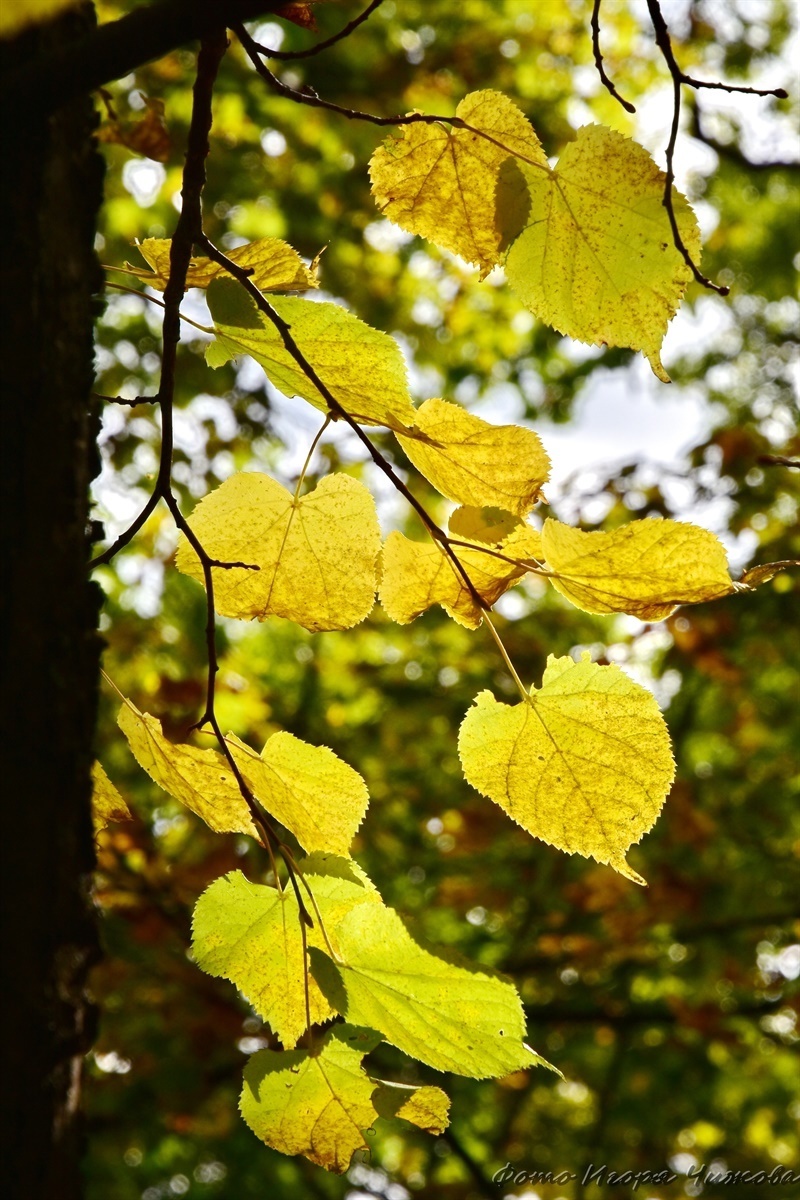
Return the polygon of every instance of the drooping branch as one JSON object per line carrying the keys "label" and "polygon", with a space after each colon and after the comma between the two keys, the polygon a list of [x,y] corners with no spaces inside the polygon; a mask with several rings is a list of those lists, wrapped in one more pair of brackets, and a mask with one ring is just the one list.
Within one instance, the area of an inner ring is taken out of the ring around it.
{"label": "drooping branch", "polygon": [[315,56],[351,35],[353,31],[366,21],[373,12],[382,4],[384,0],[372,0],[367,8],[335,34],[307,49],[298,51],[284,51],[276,50],[254,43],[259,52],[272,59],[287,61],[309,58]]}
{"label": "drooping branch", "polygon": [[[729,287],[716,284],[704,275],[694,261],[681,235],[674,208],[673,191],[675,177],[674,158],[679,129],[683,85],[697,90],[706,89],[720,90],[729,93],[786,98],[787,94],[783,88],[761,89],[718,81],[701,80],[684,72],[676,60],[669,31],[661,9],[660,0],[647,0],[647,7],[653,26],[656,44],[671,75],[673,95],[673,111],[669,138],[666,150],[666,172],[663,205],[667,213],[675,245],[698,283],[724,296],[730,292]],[[636,108],[619,94],[606,72],[600,47],[600,12],[602,0],[593,0],[591,22],[592,44],[595,64],[602,83],[627,111],[634,112]],[[699,124],[699,119],[695,113],[695,122]]]}
{"label": "drooping branch", "polygon": [[600,47],[600,28],[599,19],[602,0],[594,0],[591,20],[592,42],[593,54],[596,67],[602,83],[613,97],[619,102],[626,111],[633,114],[636,110],[635,106],[620,95],[614,84],[605,71],[602,53]]}
{"label": "drooping branch", "polygon": [[673,90],[673,114],[666,154],[666,173],[663,205],[668,215],[675,245],[692,272],[697,282],[723,296],[729,294],[730,289],[726,286],[715,284],[699,270],[683,240],[678,225],[673,203],[674,167],[674,155],[679,131],[683,77],[672,50],[670,35],[660,7],[659,0],[647,0],[648,9],[654,27],[656,43],[671,74]]}

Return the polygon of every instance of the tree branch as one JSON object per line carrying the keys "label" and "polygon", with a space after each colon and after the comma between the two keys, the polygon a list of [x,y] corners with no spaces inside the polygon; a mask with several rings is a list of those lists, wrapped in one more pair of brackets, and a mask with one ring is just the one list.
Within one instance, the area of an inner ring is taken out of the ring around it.
{"label": "tree branch", "polygon": [[636,110],[634,105],[622,97],[605,71],[602,53],[600,47],[600,32],[599,17],[602,0],[594,0],[591,20],[592,42],[593,53],[596,67],[602,83],[610,93],[622,106],[628,113],[634,113]]}
{"label": "tree branch", "polygon": [[286,61],[291,61],[315,56],[347,37],[358,27],[382,4],[384,0],[372,0],[367,8],[338,32],[325,40],[305,50],[282,52],[254,43],[259,52],[272,59]]}
{"label": "tree branch", "polygon": [[75,98],[123,76],[189,42],[201,39],[222,25],[247,20],[265,13],[275,14],[281,8],[281,0],[214,0],[160,0],[160,2],[139,7],[126,16],[97,28],[83,40],[66,44],[4,75],[0,96],[4,104],[13,104],[14,111],[26,113],[29,121],[31,110],[48,113]]}

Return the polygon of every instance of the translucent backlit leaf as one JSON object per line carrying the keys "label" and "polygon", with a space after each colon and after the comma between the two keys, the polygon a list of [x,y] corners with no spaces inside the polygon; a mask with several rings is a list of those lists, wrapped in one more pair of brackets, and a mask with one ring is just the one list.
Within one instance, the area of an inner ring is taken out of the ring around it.
{"label": "translucent backlit leaf", "polygon": [[[532,312],[559,331],[584,342],[642,349],[659,379],[670,382],[660,360],[660,347],[667,328],[693,275],[675,245],[667,214],[662,204],[665,177],[642,146],[605,127],[592,125],[579,129],[576,140],[565,147],[555,170],[518,161],[507,165],[499,179],[497,204],[518,209],[522,182],[527,193],[527,215],[520,217],[521,231],[508,252],[505,265],[508,282]],[[701,251],[700,233],[693,213],[685,198],[673,189],[674,212],[684,244],[697,262]]]}
{"label": "translucent backlit leaf", "polygon": [[614,666],[597,666],[586,653],[577,665],[570,657],[549,657],[541,689],[531,689],[530,701],[511,706],[500,703],[487,691],[480,694],[464,719],[459,736],[459,752],[465,777],[479,792],[496,802],[519,824],[536,837],[569,853],[578,853],[609,865],[636,883],[645,882],[625,861],[625,854],[655,823],[675,774],[667,728],[653,696]]}
{"label": "translucent backlit leaf", "polygon": [[390,1044],[436,1069],[477,1078],[500,1076],[543,1061],[524,1043],[525,1025],[521,1002],[512,983],[473,967],[458,965],[423,948],[411,937],[398,914],[381,904],[361,904],[345,915],[336,930],[339,959],[336,964],[317,951],[311,953],[312,970],[323,991],[348,1021],[379,1030]]}
{"label": "translucent backlit leaf", "polygon": [[541,488],[549,476],[550,461],[538,437],[533,431],[512,425],[493,425],[471,414],[458,405],[439,399],[429,399],[417,411],[415,430],[408,436],[397,436],[409,458],[434,487],[450,500],[472,506],[496,506],[522,516],[527,514],[538,501]]}
{"label": "translucent backlit leaf", "polygon": [[[413,425],[416,417],[408,389],[405,367],[399,347],[389,335],[372,328],[338,305],[288,297],[271,299],[272,308],[289,324],[294,342],[336,400],[354,419],[368,425],[383,425],[403,433]],[[248,354],[262,366],[273,385],[288,396],[299,395],[324,412],[329,411],[326,399],[286,349],[277,329],[259,310],[238,282],[219,278],[208,285],[208,302],[215,324],[216,340],[209,345],[205,357],[214,368],[240,354]]]}
{"label": "translucent backlit leaf", "polygon": [[286,732],[278,732],[269,738],[260,756],[231,734],[226,739],[244,778],[267,811],[289,829],[308,853],[326,850],[347,857],[353,837],[363,818],[369,802],[368,790],[361,776],[326,747],[311,745]]}
{"label": "translucent backlit leaf", "polygon": [[[435,604],[440,604],[450,616],[465,627],[475,629],[481,624],[483,611],[471,594],[462,575],[438,542],[413,542],[397,531],[392,531],[384,543],[379,599],[388,616],[400,624],[407,624]],[[486,548],[467,548],[456,544],[453,549],[477,593],[489,606],[528,572],[528,568],[514,560],[541,557],[540,535],[528,525],[520,524],[509,536],[497,544],[497,554],[489,553]]]}
{"label": "translucent backlit leaf", "polygon": [[132,820],[132,815],[126,803],[116,787],[109,778],[102,765],[99,761],[95,761],[91,771],[93,785],[92,800],[92,810],[93,826],[95,833],[107,827],[110,823],[128,820]]}
{"label": "translucent backlit leaf", "polygon": [[164,736],[160,722],[150,714],[142,713],[126,698],[118,716],[118,724],[139,764],[159,786],[199,816],[216,832],[241,832],[257,837],[247,805],[224,758],[214,750],[174,744]]}
{"label": "translucent backlit leaf", "polygon": [[373,195],[380,212],[403,228],[420,235],[480,266],[484,277],[499,260],[506,244],[496,221],[494,195],[497,172],[511,154],[547,169],[547,161],[539,141],[525,116],[509,98],[497,91],[487,90],[469,94],[456,108],[456,116],[470,125],[469,130],[437,123],[416,123],[405,126],[399,139],[390,139],[375,151],[370,164]]}
{"label": "translucent backlit leaf", "polygon": [[[281,892],[274,887],[251,883],[241,872],[235,871],[214,881],[198,899],[193,916],[193,954],[198,966],[211,975],[228,979],[239,989],[287,1047],[292,1048],[306,1029],[304,958],[298,905],[293,888],[287,887]],[[342,861],[328,855],[314,855],[298,863],[313,894],[331,943],[336,946],[336,929],[343,916],[358,904],[377,901],[377,894],[354,868],[347,872]],[[309,977],[309,1011],[314,1024],[330,1019],[336,1013],[313,979]],[[304,899],[315,925],[306,931],[309,945],[323,949],[325,944],[316,911],[304,891]]]}
{"label": "translucent backlit leaf", "polygon": [[368,1146],[362,1133],[373,1125],[377,1115],[370,1098],[376,1086],[361,1067],[362,1058],[381,1040],[370,1030],[341,1025],[329,1030],[318,1048],[280,1053],[268,1050],[259,1051],[250,1058],[244,1072],[244,1085],[240,1100],[240,1112],[245,1122],[261,1140],[271,1147],[287,1155],[302,1154],[315,1164],[340,1174],[347,1170],[353,1153]]}
{"label": "translucent backlit leaf", "polygon": [[[311,631],[348,629],[366,618],[373,606],[376,586],[376,561],[380,546],[380,534],[373,497],[361,483],[343,473],[325,477],[313,491],[296,500],[287,490],[266,474],[246,472],[233,475],[197,505],[189,523],[209,556],[222,562],[239,562],[258,567],[213,568],[216,611],[225,616],[263,620],[272,615],[291,619]],[[201,562],[185,538],[180,539],[176,562],[180,570],[203,583]]]}
{"label": "translucent backlit leaf", "polygon": [[728,571],[725,549],[713,533],[691,524],[669,520],[640,520],[611,531],[587,533],[547,518],[542,531],[542,548],[554,587],[579,608],[592,613],[625,612],[646,621],[662,620],[680,604],[703,602],[729,594],[735,590]]}
{"label": "translucent backlit leaf", "polygon": [[[226,252],[226,256],[242,268],[252,268],[251,282],[263,292],[305,291],[319,286],[315,271],[305,265],[296,250],[283,240],[275,238],[263,238]],[[148,237],[136,245],[151,270],[128,267],[130,271],[155,289],[164,291],[169,275],[171,240]],[[187,287],[207,288],[215,278],[230,279],[224,268],[206,257],[198,257],[191,260],[186,280]]]}
{"label": "translucent backlit leaf", "polygon": [[449,1125],[450,1100],[442,1090],[433,1086],[416,1087],[402,1084],[377,1081],[379,1085],[372,1097],[372,1101],[379,1115],[385,1118],[401,1118],[434,1135],[440,1135]]}
{"label": "translucent backlit leaf", "polygon": [[523,523],[519,517],[500,508],[492,507],[478,507],[465,505],[454,510],[449,519],[449,534],[454,537],[491,546],[496,546],[503,542],[513,532],[521,527]]}

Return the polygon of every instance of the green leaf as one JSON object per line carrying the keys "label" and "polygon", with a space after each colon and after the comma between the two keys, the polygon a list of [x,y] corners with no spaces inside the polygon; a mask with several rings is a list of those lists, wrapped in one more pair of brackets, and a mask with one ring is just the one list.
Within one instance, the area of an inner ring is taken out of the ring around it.
{"label": "green leaf", "polygon": [[335,964],[318,950],[311,953],[312,970],[323,991],[348,1021],[379,1030],[390,1044],[434,1068],[476,1078],[499,1076],[543,1062],[523,1041],[525,1026],[521,1002],[512,984],[479,968],[458,965],[425,950],[412,938],[397,913],[381,904],[359,905],[343,917],[336,930],[338,960]]}
{"label": "green leaf", "polygon": [[369,802],[369,795],[363,779],[354,769],[340,759],[328,747],[311,745],[286,732],[278,732],[270,737],[259,755],[231,734],[225,738],[244,778],[267,811],[291,831],[307,853],[324,850],[347,857],[355,833],[362,821]]}
{"label": "green leaf", "polygon": [[[197,505],[189,523],[208,555],[221,562],[242,562],[258,569],[213,567],[212,571],[216,611],[225,616],[263,620],[272,615],[290,619],[311,631],[348,629],[365,619],[374,605],[380,533],[373,497],[360,482],[343,474],[324,477],[313,491],[297,499],[271,477],[257,472],[242,472],[231,476]],[[205,580],[199,557],[183,535],[176,555],[176,567],[201,583]]]}
{"label": "green leaf", "polygon": [[636,883],[646,882],[625,862],[625,852],[655,824],[675,773],[667,728],[653,696],[614,666],[597,666],[586,653],[577,665],[570,657],[549,656],[541,689],[531,689],[530,700],[513,706],[498,703],[488,690],[480,694],[464,719],[459,736],[459,752],[465,776],[471,785],[502,807],[514,820],[534,836],[569,853],[578,853],[609,865]]}
{"label": "green leaf", "polygon": [[[193,916],[193,954],[198,966],[211,975],[231,980],[287,1047],[293,1047],[306,1029],[304,974],[305,969],[299,911],[294,889],[254,884],[237,870],[214,881],[198,899]],[[343,916],[357,904],[378,902],[377,893],[352,865],[328,855],[313,855],[298,864],[312,892],[332,945],[336,946],[336,930]],[[337,1010],[328,1002],[313,978],[309,977],[309,1008],[313,1025],[333,1017]],[[325,945],[317,913],[303,889],[304,901],[315,923],[307,932],[308,944],[322,949]]]}
{"label": "green leaf", "polygon": [[[337,304],[282,297],[269,301],[277,313],[289,324],[294,342],[339,404],[356,420],[367,425],[382,425],[404,433],[414,424],[416,414],[409,393],[404,362],[399,347],[388,334],[375,330]],[[286,349],[277,329],[260,311],[239,283],[221,278],[211,282],[207,293],[209,308],[214,319],[216,338],[205,353],[210,366],[216,367],[238,355],[248,354],[263,367],[271,383],[287,396],[299,395],[324,412],[330,411],[326,399]]]}
{"label": "green leaf", "polygon": [[319,1049],[282,1052],[264,1050],[252,1055],[245,1068],[239,1108],[244,1121],[263,1142],[286,1155],[302,1154],[315,1164],[340,1174],[348,1169],[353,1152],[368,1148],[362,1133],[372,1126],[378,1115],[371,1100],[375,1085],[362,1068],[362,1058],[381,1041],[371,1030],[340,1025],[327,1032]]}

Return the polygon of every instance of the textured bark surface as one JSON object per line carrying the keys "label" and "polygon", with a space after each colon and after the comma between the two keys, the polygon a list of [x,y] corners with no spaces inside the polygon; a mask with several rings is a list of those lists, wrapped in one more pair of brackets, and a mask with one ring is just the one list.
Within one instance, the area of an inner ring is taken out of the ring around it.
{"label": "textured bark surface", "polygon": [[[86,973],[98,950],[88,891],[94,856],[90,812],[90,781],[99,653],[96,592],[86,579],[88,485],[95,471],[94,428],[88,405],[92,380],[92,319],[99,274],[93,251],[95,218],[101,197],[102,163],[93,146],[94,109],[87,96],[38,121],[25,109],[4,112],[2,138],[4,184],[0,201],[0,229],[4,245],[0,275],[0,366],[4,407],[3,459],[0,473],[4,582],[2,607],[3,717],[2,887],[4,992],[3,1173],[13,1195],[32,1200],[72,1200],[80,1195],[81,1130],[78,1115],[81,1060],[91,1041],[92,1012],[83,995]],[[33,31],[0,46],[0,77],[28,60],[86,34],[95,19],[90,5],[68,15],[51,28]]]}

